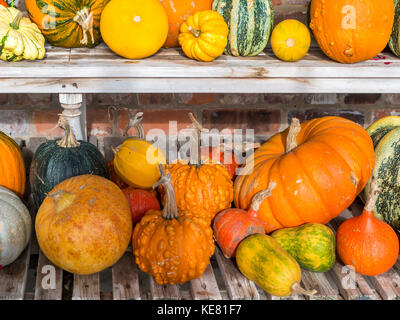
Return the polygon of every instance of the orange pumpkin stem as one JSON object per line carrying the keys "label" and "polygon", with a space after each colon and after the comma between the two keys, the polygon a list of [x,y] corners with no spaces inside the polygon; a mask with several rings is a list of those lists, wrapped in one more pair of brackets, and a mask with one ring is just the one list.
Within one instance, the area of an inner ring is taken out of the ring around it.
{"label": "orange pumpkin stem", "polygon": [[315,290],[307,290],[303,288],[299,285],[300,284],[296,282],[292,285],[291,289],[292,293],[296,293],[305,295],[310,296],[312,296],[316,294],[318,292],[314,289]]}
{"label": "orange pumpkin stem", "polygon": [[76,138],[72,130],[71,129],[67,119],[66,119],[64,115],[60,114],[59,117],[58,126],[63,129],[65,133],[64,137],[57,142],[58,145],[63,148],[72,148],[77,147],[81,144],[80,143]]}
{"label": "orange pumpkin stem", "polygon": [[153,189],[156,189],[158,186],[162,185],[165,191],[165,203],[164,207],[162,211],[162,218],[167,220],[178,219],[179,216],[176,201],[175,191],[171,181],[171,177],[169,173],[167,175],[162,164],[159,164],[158,167],[160,171],[161,177],[159,181],[153,185]]}
{"label": "orange pumpkin stem", "polygon": [[252,198],[251,204],[249,212],[250,214],[254,212],[258,212],[260,207],[264,200],[272,195],[272,190],[276,187],[276,183],[272,182],[271,181],[268,188],[258,192]]}
{"label": "orange pumpkin stem", "polygon": [[364,208],[365,211],[368,212],[374,212],[374,208],[380,191],[377,187],[376,182],[376,177],[374,176],[372,176],[371,180],[370,189],[367,202]]}
{"label": "orange pumpkin stem", "polygon": [[301,126],[298,118],[293,118],[290,125],[289,131],[287,136],[286,145],[286,153],[288,153],[290,152],[298,146],[297,143],[297,137],[301,129]]}

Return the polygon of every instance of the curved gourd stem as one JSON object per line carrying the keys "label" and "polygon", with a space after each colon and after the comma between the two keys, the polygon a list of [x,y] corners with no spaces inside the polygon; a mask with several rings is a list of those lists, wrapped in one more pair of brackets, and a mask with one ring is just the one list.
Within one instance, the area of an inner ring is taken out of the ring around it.
{"label": "curved gourd stem", "polygon": [[162,211],[162,217],[167,220],[178,219],[178,211],[176,201],[175,191],[172,183],[170,173],[166,174],[162,164],[159,164],[158,167],[160,171],[161,177],[159,181],[153,185],[153,189],[155,189],[159,186],[162,185],[164,189],[165,193],[165,203],[164,207]]}
{"label": "curved gourd stem", "polygon": [[127,136],[129,130],[133,127],[135,128],[136,132],[136,138],[140,140],[144,140],[145,138],[144,129],[142,124],[143,116],[143,112],[137,112],[133,118],[131,117],[130,117],[128,126],[126,128],[124,131],[123,136]]}
{"label": "curved gourd stem", "polygon": [[277,184],[274,182],[270,182],[270,183],[267,189],[262,190],[255,194],[252,198],[250,209],[256,212],[258,212],[260,207],[264,200],[272,195],[272,192],[274,188],[275,188]]}
{"label": "curved gourd stem", "polygon": [[297,137],[301,129],[301,126],[299,121],[297,118],[293,118],[290,125],[289,131],[287,136],[286,145],[286,153],[288,153],[297,147]]}
{"label": "curved gourd stem", "polygon": [[380,191],[377,186],[376,182],[376,178],[377,177],[373,176],[371,178],[370,188],[367,201],[364,209],[368,212],[373,212],[374,210],[375,205]]}
{"label": "curved gourd stem", "polygon": [[65,132],[65,134],[63,138],[58,141],[57,142],[58,146],[62,147],[63,148],[72,148],[77,147],[81,144],[80,143],[76,138],[67,120],[64,115],[60,114],[59,117],[58,126],[62,128]]}
{"label": "curved gourd stem", "polygon": [[201,136],[201,132],[208,132],[209,130],[202,127],[193,114],[191,111],[188,115],[190,120],[191,120],[193,129],[194,144],[197,148],[196,152],[193,152],[195,148],[191,148],[190,159],[190,164],[193,165],[200,165],[201,163],[201,149],[200,144]]}
{"label": "curved gourd stem", "polygon": [[88,7],[84,7],[81,11],[76,12],[76,14],[73,19],[75,22],[79,24],[82,29],[83,39],[81,39],[80,43],[84,45],[88,45],[88,38],[87,33],[89,32],[91,39],[91,43],[93,44],[95,43],[93,31],[93,14]]}
{"label": "curved gourd stem", "polygon": [[198,38],[200,36],[201,32],[202,31],[198,30],[195,29],[191,26],[189,26],[188,29],[193,35],[194,37]]}
{"label": "curved gourd stem", "polygon": [[11,26],[14,30],[18,30],[19,28],[22,17],[22,12],[19,11],[13,20],[10,24],[10,28]]}
{"label": "curved gourd stem", "polygon": [[236,152],[244,153],[250,150],[256,149],[260,147],[261,145],[260,143],[256,142],[251,142],[245,141],[241,143],[235,142],[228,144],[223,142],[217,147],[221,150],[225,150],[233,152],[238,151]]}
{"label": "curved gourd stem", "polygon": [[316,294],[318,292],[314,289],[315,290],[307,290],[301,287],[299,283],[295,282],[292,286],[291,288],[291,292],[293,293],[302,294],[308,296],[312,296]]}

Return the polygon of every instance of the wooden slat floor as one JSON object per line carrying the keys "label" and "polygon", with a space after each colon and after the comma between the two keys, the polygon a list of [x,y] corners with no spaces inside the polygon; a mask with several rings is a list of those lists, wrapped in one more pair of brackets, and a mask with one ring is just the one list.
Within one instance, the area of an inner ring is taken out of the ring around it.
{"label": "wooden slat floor", "polygon": [[[161,286],[155,283],[152,277],[138,270],[134,260],[134,256],[129,248],[122,258],[112,267],[97,274],[86,276],[73,275],[54,266],[43,254],[38,246],[34,237],[29,246],[14,263],[0,270],[0,300],[8,299],[19,300],[58,300],[62,299],[83,300],[92,299],[96,300],[159,299],[187,299],[210,300],[230,299],[235,300],[259,299],[264,300],[294,299],[298,300],[317,299],[344,300],[361,299],[384,300],[400,299],[400,259],[392,269],[382,275],[374,277],[368,277],[357,275],[337,261],[332,269],[325,273],[316,273],[303,270],[302,275],[302,286],[307,289],[317,289],[317,294],[311,298],[300,295],[294,295],[282,298],[269,295],[251,281],[245,278],[236,267],[234,260],[226,259],[216,245],[215,254],[202,277],[181,285],[167,285]],[[363,204],[357,199],[349,209],[345,210],[341,215],[330,223],[331,228],[336,229],[344,219],[360,214]],[[21,143],[27,167],[29,167],[32,156],[36,149],[46,139],[38,138],[31,138],[28,143]],[[110,158],[108,148],[119,143],[119,139],[110,139],[104,143],[102,151],[106,150],[105,154],[106,158]],[[54,288],[48,288],[48,278],[49,270],[55,274]],[[97,144],[97,140],[91,139],[92,143]]]}

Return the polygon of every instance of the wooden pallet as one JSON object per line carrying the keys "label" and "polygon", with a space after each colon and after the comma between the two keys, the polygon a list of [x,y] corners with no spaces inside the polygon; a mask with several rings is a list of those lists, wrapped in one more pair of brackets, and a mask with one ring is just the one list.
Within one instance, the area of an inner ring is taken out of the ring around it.
{"label": "wooden pallet", "polygon": [[[155,283],[152,277],[140,271],[135,264],[134,257],[130,249],[123,256],[114,266],[96,274],[87,276],[73,275],[54,266],[43,254],[39,248],[35,236],[19,258],[12,264],[0,270],[0,300],[34,300],[87,300],[172,299],[219,300],[224,299],[239,300],[258,299],[265,300],[292,299],[300,300],[313,299],[348,300],[359,299],[387,300],[400,299],[400,261],[389,271],[382,275],[374,277],[367,277],[354,274],[337,261],[333,268],[325,273],[316,273],[303,270],[302,279],[302,286],[307,289],[315,289],[319,292],[311,298],[299,295],[281,298],[269,295],[242,275],[237,268],[233,260],[224,258],[217,246],[216,252],[202,277],[181,285],[167,285],[161,286]],[[46,140],[42,138],[31,138],[28,143],[20,142],[28,169],[33,154],[38,146]],[[336,229],[344,219],[360,214],[362,206],[357,200],[351,207],[330,223],[331,228]],[[122,141],[118,138],[106,139],[104,145],[100,148],[108,159],[112,156],[109,151],[110,147],[118,145]],[[49,272],[53,272],[55,277],[54,288],[46,288]],[[27,203],[34,217],[34,211],[28,198]],[[98,144],[92,138],[91,143]]]}

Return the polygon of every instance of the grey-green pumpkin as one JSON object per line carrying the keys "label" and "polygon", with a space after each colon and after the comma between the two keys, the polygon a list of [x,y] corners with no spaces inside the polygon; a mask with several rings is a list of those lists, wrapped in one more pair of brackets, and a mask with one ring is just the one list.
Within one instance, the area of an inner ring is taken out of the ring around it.
{"label": "grey-green pumpkin", "polygon": [[400,6],[400,0],[394,0],[395,8],[395,13],[393,27],[391,36],[388,43],[391,50],[396,56],[400,57]]}
{"label": "grey-green pumpkin", "polygon": [[212,9],[218,12],[222,15],[230,30],[228,38],[228,43],[225,50],[225,54],[236,56],[255,56],[262,52],[266,46],[270,37],[271,31],[273,27],[274,17],[274,11],[273,6],[270,0],[214,0]]}

